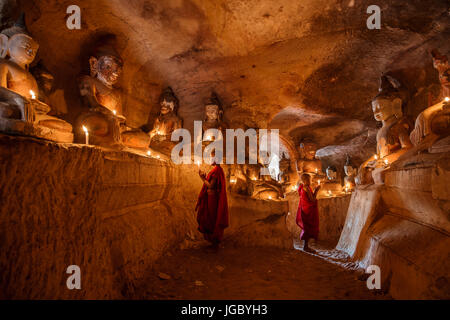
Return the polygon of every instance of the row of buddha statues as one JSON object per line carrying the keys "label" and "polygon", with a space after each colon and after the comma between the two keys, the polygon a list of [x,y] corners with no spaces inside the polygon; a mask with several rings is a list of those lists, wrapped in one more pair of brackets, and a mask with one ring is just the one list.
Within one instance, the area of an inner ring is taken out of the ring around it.
{"label": "row of buddha statues", "polygon": [[322,161],[316,158],[316,153],[318,149],[318,145],[310,140],[305,140],[299,144],[299,159],[297,163],[298,174],[306,173],[310,175],[312,184],[314,186],[320,185],[321,187],[318,194],[318,198],[336,197],[348,194],[354,189],[357,170],[352,163],[350,156],[348,154],[344,168],[345,177],[342,182],[335,166],[328,166],[324,173]]}
{"label": "row of buddha statues", "polygon": [[449,66],[447,56],[441,54],[436,50],[432,51],[433,66],[438,72],[441,89],[437,102],[424,110],[417,116],[414,126],[404,114],[404,109],[407,104],[407,94],[398,80],[388,75],[381,76],[379,94],[372,100],[372,107],[375,119],[382,123],[382,128],[378,130],[376,138],[377,142],[376,153],[362,164],[356,179],[357,184],[383,184],[385,173],[395,161],[406,159],[423,152],[434,153],[450,152],[450,95]]}
{"label": "row of buddha statues", "polygon": [[[31,136],[61,143],[70,143],[74,141],[83,141],[84,135],[82,128],[89,133],[89,144],[121,150],[128,148],[136,150],[147,150],[151,147],[169,155],[173,145],[170,140],[173,131],[182,127],[182,120],[177,114],[179,101],[170,86],[162,92],[159,100],[160,110],[152,128],[133,128],[128,125],[123,113],[121,90],[116,87],[122,73],[123,61],[115,48],[115,38],[112,34],[99,40],[89,59],[90,74],[81,76],[78,82],[79,93],[84,111],[76,119],[74,129],[71,124],[53,115],[48,96],[53,86],[53,75],[40,64],[30,69],[40,45],[32,38],[25,25],[25,21],[23,13],[18,21],[11,27],[0,32],[0,131],[12,134]],[[223,109],[217,96],[214,92],[205,106],[205,117],[203,123],[203,130],[214,128],[224,129]]]}
{"label": "row of buddha statues", "polygon": [[[123,61],[115,48],[115,36],[104,37],[98,42],[89,59],[90,73],[79,78],[79,92],[84,109],[75,122],[75,131],[71,124],[53,115],[48,97],[53,88],[53,76],[41,64],[29,70],[35,58],[39,47],[26,28],[23,14],[14,25],[0,32],[0,132],[31,136],[59,142],[83,141],[83,127],[88,129],[90,144],[119,149],[147,150],[151,148],[167,154],[173,146],[170,137],[173,131],[183,126],[182,120],[177,114],[179,101],[170,86],[164,90],[159,98],[160,110],[152,128],[134,128],[128,125],[124,116],[120,90],[116,86],[122,73]],[[417,117],[414,127],[404,114],[404,108],[407,103],[407,94],[398,80],[387,74],[381,77],[379,93],[372,101],[373,117],[383,125],[377,134],[376,154],[362,164],[357,171],[348,160],[344,169],[346,173],[344,186],[337,181],[335,168],[330,167],[323,174],[321,161],[315,158],[317,147],[312,143],[306,141],[300,145],[300,158],[297,164],[299,173],[307,172],[313,176],[313,183],[324,183],[321,192],[325,195],[336,194],[353,188],[354,184],[383,183],[385,169],[400,158],[421,152],[450,152],[450,95],[448,58],[437,51],[432,51],[433,67],[438,71],[441,88],[441,95],[438,103],[428,107]],[[230,179],[236,182],[234,189],[238,192],[257,198],[281,198],[293,184],[289,174],[292,168],[290,159],[282,158],[280,162],[280,170],[284,175],[275,179],[269,175],[259,176],[262,164],[235,166]],[[223,119],[223,108],[217,95],[213,94],[204,108],[203,131],[212,128],[224,130],[227,126]]]}

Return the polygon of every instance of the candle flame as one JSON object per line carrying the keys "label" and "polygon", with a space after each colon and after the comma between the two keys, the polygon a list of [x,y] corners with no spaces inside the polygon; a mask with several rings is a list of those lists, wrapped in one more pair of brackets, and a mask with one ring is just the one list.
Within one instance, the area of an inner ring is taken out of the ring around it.
{"label": "candle flame", "polygon": [[86,128],[83,124],[82,128],[85,133],[89,133],[88,132],[87,126]]}
{"label": "candle flame", "polygon": [[32,99],[36,99],[36,96],[33,90],[30,90],[29,92],[31,96]]}
{"label": "candle flame", "polygon": [[151,155],[151,151],[149,149],[147,152],[148,157],[149,156]]}
{"label": "candle flame", "polygon": [[389,164],[388,159],[385,159],[384,162],[387,166]]}
{"label": "candle flame", "polygon": [[271,200],[272,198],[272,196],[269,196],[268,199]]}
{"label": "candle flame", "polygon": [[113,114],[116,115],[117,113],[117,111],[115,110],[113,110]]}
{"label": "candle flame", "polygon": [[157,155],[157,159],[160,159],[160,157],[161,156]]}
{"label": "candle flame", "polygon": [[445,97],[444,101],[445,100],[447,103],[448,101],[449,103],[450,99],[449,97]]}
{"label": "candle flame", "polygon": [[376,155],[374,156],[375,160],[378,160],[378,155]]}

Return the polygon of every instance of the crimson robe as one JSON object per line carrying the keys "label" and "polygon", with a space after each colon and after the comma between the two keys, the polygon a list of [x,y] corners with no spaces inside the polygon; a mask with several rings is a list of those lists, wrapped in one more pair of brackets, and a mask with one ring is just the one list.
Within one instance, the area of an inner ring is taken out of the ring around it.
{"label": "crimson robe", "polygon": [[[300,197],[296,220],[297,225],[302,229],[300,237],[301,240],[307,240],[311,238],[318,239],[319,227],[319,217],[317,200],[311,201],[308,196],[306,191],[303,185],[300,185],[298,192]],[[314,194],[310,186],[308,187],[312,194]]]}
{"label": "crimson robe", "polygon": [[216,178],[215,192],[211,194],[208,193],[206,184],[204,184],[198,197],[196,208],[197,214],[198,230],[203,234],[205,239],[213,243],[219,243],[223,237],[224,229],[228,227],[229,223],[228,208],[225,176],[223,170],[220,166],[216,165],[207,175],[206,179],[209,183],[214,178]]}

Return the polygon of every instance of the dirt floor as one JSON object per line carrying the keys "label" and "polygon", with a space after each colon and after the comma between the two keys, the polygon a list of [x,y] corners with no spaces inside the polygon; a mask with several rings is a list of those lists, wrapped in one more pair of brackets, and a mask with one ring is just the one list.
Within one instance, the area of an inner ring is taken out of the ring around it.
{"label": "dirt floor", "polygon": [[362,274],[345,268],[335,263],[330,263],[330,253],[318,251],[318,255],[311,255],[299,250],[291,250],[271,248],[248,248],[222,247],[217,252],[201,244],[199,247],[172,252],[159,260],[151,271],[145,287],[139,290],[141,298],[148,299],[216,299],[220,300],[241,299],[358,299],[385,299],[390,298],[381,293],[368,290]]}

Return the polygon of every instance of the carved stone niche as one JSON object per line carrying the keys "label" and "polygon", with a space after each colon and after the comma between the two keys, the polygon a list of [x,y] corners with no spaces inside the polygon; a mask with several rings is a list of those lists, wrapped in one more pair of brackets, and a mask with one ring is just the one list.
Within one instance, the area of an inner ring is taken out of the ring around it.
{"label": "carved stone niche", "polygon": [[10,28],[3,30],[0,35],[0,131],[7,133],[31,136],[45,139],[57,142],[62,142],[69,143],[73,141],[72,126],[65,121],[50,115],[51,106],[44,102],[39,94],[39,88],[36,79],[29,71],[29,66],[34,60],[39,47],[38,43],[33,39],[26,28],[24,15],[22,14],[18,21]]}

